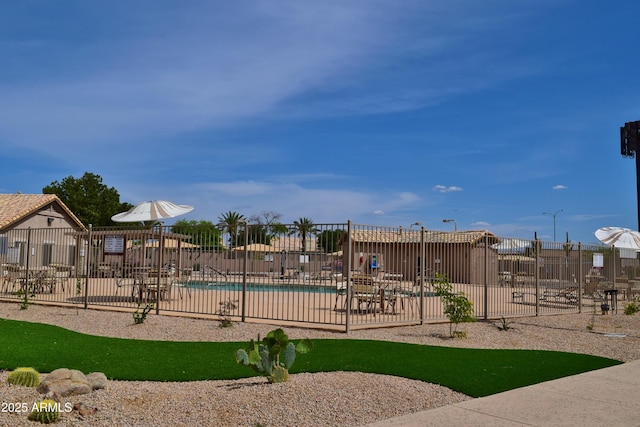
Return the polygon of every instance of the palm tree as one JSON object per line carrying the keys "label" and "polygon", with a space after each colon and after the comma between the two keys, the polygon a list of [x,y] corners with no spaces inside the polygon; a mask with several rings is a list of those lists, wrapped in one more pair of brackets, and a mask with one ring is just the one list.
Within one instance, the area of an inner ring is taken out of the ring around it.
{"label": "palm tree", "polygon": [[264,237],[264,242],[260,242],[269,245],[273,238],[281,234],[286,234],[288,231],[288,227],[280,222],[281,214],[271,211],[265,211],[258,215],[254,215],[248,219],[249,221],[258,225],[256,230],[263,231]]}
{"label": "palm tree", "polygon": [[306,249],[306,244],[307,236],[311,235],[315,235],[318,231],[314,224],[312,220],[305,217],[302,217],[297,220],[293,222],[295,229],[290,233],[293,234],[298,233],[301,239],[302,253],[305,253]]}
{"label": "palm tree", "polygon": [[232,210],[218,216],[219,225],[222,229],[230,234],[229,243],[232,247],[236,245],[236,238],[238,230],[239,225],[246,222],[246,218],[241,214]]}

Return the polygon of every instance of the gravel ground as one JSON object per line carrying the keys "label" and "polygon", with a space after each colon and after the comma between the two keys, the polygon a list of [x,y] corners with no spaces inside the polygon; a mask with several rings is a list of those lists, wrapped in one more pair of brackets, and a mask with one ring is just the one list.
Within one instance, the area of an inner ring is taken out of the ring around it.
{"label": "gravel ground", "polygon": [[[469,397],[437,385],[390,376],[348,372],[294,374],[286,384],[269,384],[261,377],[230,381],[205,381],[185,383],[131,382],[111,381],[106,389],[65,400],[73,405],[80,402],[98,410],[95,414],[82,416],[76,411],[64,413],[57,425],[124,426],[171,426],[201,425],[234,426],[358,426],[396,416],[460,402]],[[640,360],[640,315],[626,316],[620,311],[618,315],[601,316],[588,313],[509,319],[510,328],[503,332],[497,327],[501,321],[464,324],[461,329],[467,333],[468,339],[449,339],[449,324],[437,324],[354,331],[347,335],[339,332],[283,327],[291,338],[312,338],[377,339],[445,346],[485,348],[543,349],[592,354],[624,361]],[[189,341],[248,341],[273,329],[273,325],[240,323],[230,328],[220,328],[218,321],[150,315],[143,325],[134,325],[131,314],[105,311],[80,310],[32,305],[28,310],[20,311],[18,304],[0,303],[0,318],[48,323],[89,334],[128,338]],[[0,413],[0,426],[33,426],[24,413],[6,412],[8,403],[32,403],[40,397],[35,390],[6,384],[7,372],[0,371],[0,401],[6,411]]]}

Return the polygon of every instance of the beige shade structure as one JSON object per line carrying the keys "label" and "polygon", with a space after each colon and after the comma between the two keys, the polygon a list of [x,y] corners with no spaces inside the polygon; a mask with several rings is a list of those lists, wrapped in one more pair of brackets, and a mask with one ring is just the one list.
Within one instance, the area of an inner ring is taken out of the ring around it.
{"label": "beige shade structure", "polygon": [[[192,243],[181,241],[177,239],[165,239],[164,244],[164,249],[178,249],[179,246],[182,249],[186,249],[199,248],[200,246]],[[146,244],[146,247],[151,248],[158,248],[160,242],[157,240]]]}
{"label": "beige shade structure", "polygon": [[[250,244],[246,246],[246,251],[251,252],[279,252],[281,251],[277,248],[270,245],[255,243],[257,244]],[[235,251],[245,251],[245,246],[240,246],[233,249]]]}
{"label": "beige shade structure", "polygon": [[[146,248],[159,248],[159,240],[148,241],[143,244],[140,240],[127,240],[127,249],[136,248],[142,248],[143,246]],[[167,249],[178,249],[178,243],[181,241],[177,239],[165,239],[164,248]],[[186,249],[199,248],[200,246],[188,242],[182,241],[179,245],[181,249]]]}

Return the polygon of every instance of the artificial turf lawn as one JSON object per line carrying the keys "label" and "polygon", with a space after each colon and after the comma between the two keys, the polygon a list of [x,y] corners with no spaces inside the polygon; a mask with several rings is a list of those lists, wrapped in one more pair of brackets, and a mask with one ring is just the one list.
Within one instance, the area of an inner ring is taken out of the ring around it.
{"label": "artificial turf lawn", "polygon": [[[314,349],[309,353],[298,357],[290,372],[356,371],[392,375],[439,384],[473,397],[480,397],[557,378],[620,364],[619,361],[595,356],[551,351],[468,349],[378,341],[341,339],[313,339]],[[257,375],[250,368],[236,364],[234,357],[236,349],[248,347],[247,342],[184,342],[137,340],[102,337],[82,334],[51,325],[0,319],[0,369],[13,369],[22,366],[32,367],[41,372],[48,372],[61,367],[77,369],[86,373],[99,371],[105,373],[108,378],[120,380],[176,381],[236,379]]]}

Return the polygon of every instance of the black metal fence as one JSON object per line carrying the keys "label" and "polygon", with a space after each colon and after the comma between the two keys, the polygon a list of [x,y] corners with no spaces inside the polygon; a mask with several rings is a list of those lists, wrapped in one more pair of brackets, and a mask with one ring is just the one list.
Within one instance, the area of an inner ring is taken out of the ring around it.
{"label": "black metal fence", "polygon": [[130,311],[152,303],[157,314],[170,312],[242,320],[258,319],[283,324],[291,322],[344,329],[446,320],[441,300],[434,291],[434,281],[446,277],[458,292],[463,292],[473,304],[475,315],[480,319],[580,311],[586,306],[599,311],[606,298],[629,299],[640,293],[636,277],[640,275],[637,254],[601,246],[502,238],[485,231],[444,232],[410,228],[348,224],[290,224],[274,226],[242,223],[230,230],[164,227],[141,228],[63,229],[16,229],[0,235],[1,288],[0,299],[5,300],[98,308],[105,307]]}

